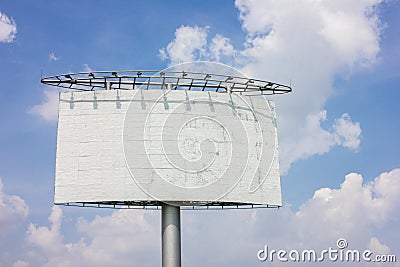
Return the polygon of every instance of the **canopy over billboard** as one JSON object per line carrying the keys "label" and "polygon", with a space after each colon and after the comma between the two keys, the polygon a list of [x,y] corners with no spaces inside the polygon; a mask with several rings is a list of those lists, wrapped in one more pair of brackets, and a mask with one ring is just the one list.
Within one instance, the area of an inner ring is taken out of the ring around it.
{"label": "canopy over billboard", "polygon": [[274,103],[262,97],[252,97],[234,94],[205,91],[171,90],[142,90],[102,90],[78,92],[72,91],[60,93],[55,186],[55,204],[83,204],[147,206],[167,202],[183,206],[218,205],[260,205],[281,206],[281,196],[279,170],[277,136]]}

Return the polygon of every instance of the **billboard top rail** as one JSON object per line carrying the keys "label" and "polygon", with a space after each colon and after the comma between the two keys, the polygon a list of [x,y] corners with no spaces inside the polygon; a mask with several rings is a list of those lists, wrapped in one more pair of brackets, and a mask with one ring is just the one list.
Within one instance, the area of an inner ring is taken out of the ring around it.
{"label": "billboard top rail", "polygon": [[120,71],[102,71],[82,72],[63,74],[42,78],[41,82],[48,85],[75,90],[87,91],[100,90],[132,90],[139,89],[150,90],[154,89],[169,90],[210,91],[225,93],[236,93],[246,95],[271,95],[288,93],[292,91],[292,87],[283,84],[251,78],[201,72],[179,71],[136,70],[122,70]]}

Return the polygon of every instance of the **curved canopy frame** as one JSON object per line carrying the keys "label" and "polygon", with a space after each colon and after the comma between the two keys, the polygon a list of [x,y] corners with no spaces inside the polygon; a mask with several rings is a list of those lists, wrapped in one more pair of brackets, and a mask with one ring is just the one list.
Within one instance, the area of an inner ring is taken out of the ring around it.
{"label": "curved canopy frame", "polygon": [[41,80],[42,83],[53,86],[76,90],[82,90],[86,91],[93,90],[127,90],[142,89],[185,90],[208,91],[236,93],[247,95],[270,95],[290,93],[293,89],[289,86],[273,82],[249,78],[197,72],[173,71],[135,70],[124,70],[122,71],[107,71],[83,72],[64,74],[46,77]]}

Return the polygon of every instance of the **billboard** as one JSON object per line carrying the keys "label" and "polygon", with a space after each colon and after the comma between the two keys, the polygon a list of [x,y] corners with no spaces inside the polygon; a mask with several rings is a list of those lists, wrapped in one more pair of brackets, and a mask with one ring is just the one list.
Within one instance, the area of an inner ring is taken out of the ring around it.
{"label": "billboard", "polygon": [[55,191],[55,204],[94,203],[121,203],[129,205],[144,205],[165,202],[185,206],[193,206],[209,204],[230,205],[253,204],[281,206],[281,197],[277,135],[274,103],[261,96],[257,97],[207,91],[167,90],[115,90],[71,91],[60,93],[56,162]]}

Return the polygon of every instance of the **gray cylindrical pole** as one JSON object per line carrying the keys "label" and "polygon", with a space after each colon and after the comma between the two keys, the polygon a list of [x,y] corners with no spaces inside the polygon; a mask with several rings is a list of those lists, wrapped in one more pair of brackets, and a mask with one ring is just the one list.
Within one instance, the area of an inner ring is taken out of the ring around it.
{"label": "gray cylindrical pole", "polygon": [[181,246],[180,223],[180,207],[164,204],[162,206],[162,267],[181,267]]}

